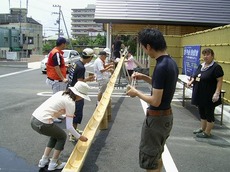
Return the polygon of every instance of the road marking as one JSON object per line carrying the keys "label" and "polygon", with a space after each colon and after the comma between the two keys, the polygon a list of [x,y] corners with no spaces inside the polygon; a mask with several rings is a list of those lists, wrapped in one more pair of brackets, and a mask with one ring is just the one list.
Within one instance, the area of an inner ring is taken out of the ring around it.
{"label": "road marking", "polygon": [[[164,167],[166,171],[167,172],[178,172],[178,170],[175,164],[169,151],[165,143],[164,149],[164,153],[163,151],[162,158],[163,162],[165,162],[167,163],[164,163]],[[148,104],[144,101],[140,99],[144,112],[144,114],[146,114],[146,110],[148,106]]]}
{"label": "road marking", "polygon": [[[51,92],[40,92],[36,94],[39,96],[49,97],[53,95],[53,93]],[[111,97],[130,97],[128,96],[124,93],[113,93]],[[89,97],[97,97],[98,92],[90,92],[88,93]]]}
{"label": "road marking", "polygon": [[31,71],[33,70],[37,70],[35,69],[29,69],[25,70],[17,72],[10,73],[8,74],[0,75],[0,78],[3,78],[9,76],[18,74]]}

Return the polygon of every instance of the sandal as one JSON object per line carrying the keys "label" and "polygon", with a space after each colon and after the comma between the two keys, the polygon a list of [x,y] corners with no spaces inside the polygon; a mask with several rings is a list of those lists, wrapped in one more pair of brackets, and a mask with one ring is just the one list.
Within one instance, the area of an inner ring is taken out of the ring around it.
{"label": "sandal", "polygon": [[195,134],[202,133],[204,131],[200,128],[195,130],[194,129],[193,134]]}
{"label": "sandal", "polygon": [[204,132],[200,133],[198,133],[197,132],[196,137],[201,138],[210,138],[211,136],[211,134],[209,135]]}

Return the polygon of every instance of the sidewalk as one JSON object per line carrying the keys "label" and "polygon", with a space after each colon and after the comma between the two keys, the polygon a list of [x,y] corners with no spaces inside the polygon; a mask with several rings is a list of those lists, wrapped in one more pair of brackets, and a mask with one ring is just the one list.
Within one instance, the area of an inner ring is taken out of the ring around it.
{"label": "sidewalk", "polygon": [[[225,125],[229,127],[230,127],[230,105],[226,104],[224,104],[223,115],[223,125]],[[187,88],[185,90],[185,97],[190,98],[191,98],[192,92],[192,90]],[[220,114],[221,112],[221,105],[220,105],[216,107],[215,112],[216,114]],[[182,89],[182,87],[183,87],[181,83],[178,82],[177,84],[177,88]],[[185,104],[192,102],[190,101],[192,100],[187,100]],[[220,120],[220,116],[216,116],[216,119]]]}

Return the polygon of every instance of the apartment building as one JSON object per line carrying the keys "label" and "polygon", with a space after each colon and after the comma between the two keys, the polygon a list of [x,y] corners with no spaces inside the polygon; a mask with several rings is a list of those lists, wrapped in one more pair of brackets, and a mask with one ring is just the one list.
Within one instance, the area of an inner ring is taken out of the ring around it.
{"label": "apartment building", "polygon": [[7,50],[8,51],[19,51],[24,52],[24,57],[28,57],[32,54],[42,54],[42,25],[30,17],[27,17],[27,9],[23,8],[10,8],[10,13],[4,14],[0,14],[0,27],[1,29],[0,36],[2,39],[2,41],[0,41],[0,51],[1,57],[5,58]]}
{"label": "apartment building", "polygon": [[73,38],[76,38],[78,36],[87,35],[93,37],[97,36],[99,32],[102,35],[104,35],[103,28],[103,24],[94,22],[95,9],[95,5],[91,4],[89,4],[86,8],[82,9],[72,9],[72,13],[71,14],[72,16],[71,21],[72,19],[71,26],[71,34]]}

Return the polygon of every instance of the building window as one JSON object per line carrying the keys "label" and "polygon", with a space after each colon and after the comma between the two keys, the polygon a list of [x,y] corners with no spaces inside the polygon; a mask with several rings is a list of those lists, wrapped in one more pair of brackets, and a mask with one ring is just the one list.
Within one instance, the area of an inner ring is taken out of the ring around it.
{"label": "building window", "polygon": [[17,36],[14,36],[13,38],[13,42],[17,43],[18,41],[18,40]]}
{"label": "building window", "polygon": [[4,43],[8,43],[8,37],[4,37]]}
{"label": "building window", "polygon": [[34,44],[33,41],[34,43],[33,37],[28,37],[28,44]]}

